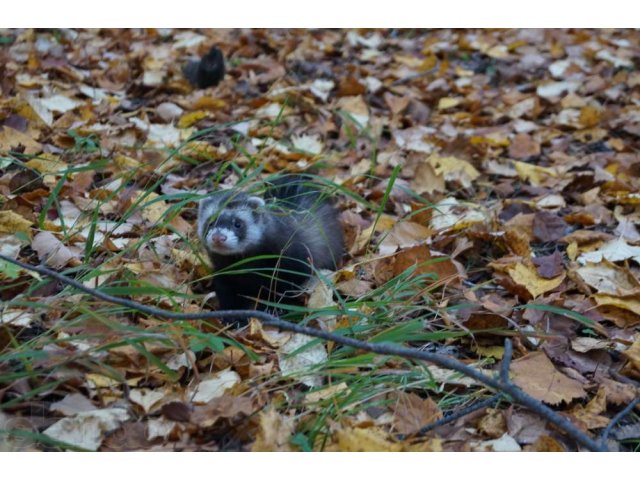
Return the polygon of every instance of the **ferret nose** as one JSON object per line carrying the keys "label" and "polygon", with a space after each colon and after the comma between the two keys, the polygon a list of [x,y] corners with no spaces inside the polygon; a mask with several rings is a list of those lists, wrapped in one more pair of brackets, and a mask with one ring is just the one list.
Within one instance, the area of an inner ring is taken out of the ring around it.
{"label": "ferret nose", "polygon": [[218,244],[222,244],[227,241],[227,236],[223,234],[219,233],[212,235],[212,239],[213,243]]}

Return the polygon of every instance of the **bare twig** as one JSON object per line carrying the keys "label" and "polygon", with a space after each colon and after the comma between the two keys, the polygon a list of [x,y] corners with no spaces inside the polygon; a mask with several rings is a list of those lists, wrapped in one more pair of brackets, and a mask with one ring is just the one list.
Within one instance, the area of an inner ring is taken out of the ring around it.
{"label": "bare twig", "polygon": [[513,352],[513,348],[511,340],[507,337],[505,340],[504,352],[500,372],[500,378],[501,382],[505,383],[511,383],[509,377],[509,370]]}
{"label": "bare twig", "polygon": [[500,392],[508,394],[512,399],[535,412],[564,431],[570,437],[584,447],[593,451],[604,451],[602,443],[591,438],[562,416],[511,383],[485,375],[476,369],[453,358],[438,354],[426,352],[389,343],[371,343],[355,339],[282,320],[268,313],[254,310],[227,310],[186,314],[172,312],[143,305],[137,302],[112,296],[87,287],[80,283],[45,267],[28,265],[0,254],[0,259],[14,264],[24,269],[33,271],[53,278],[102,300],[127,307],[147,314],[173,320],[203,320],[215,318],[257,318],[265,324],[289,331],[323,339],[347,346],[379,354],[411,358],[430,362],[440,367],[457,371]]}
{"label": "bare twig", "polygon": [[607,449],[608,436],[609,437],[614,426],[627,415],[632,411],[634,407],[640,403],[640,396],[628,404],[625,408],[615,415],[607,426],[602,432],[600,436],[600,440],[602,444],[602,449],[605,450]]}

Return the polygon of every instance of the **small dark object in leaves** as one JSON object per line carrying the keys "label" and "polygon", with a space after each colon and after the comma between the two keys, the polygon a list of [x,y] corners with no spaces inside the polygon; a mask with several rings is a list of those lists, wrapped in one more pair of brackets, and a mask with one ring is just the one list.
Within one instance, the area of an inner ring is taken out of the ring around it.
{"label": "small dark object in leaves", "polygon": [[219,48],[212,47],[210,51],[198,61],[191,61],[183,67],[183,73],[188,80],[194,87],[201,88],[206,88],[217,85],[223,79],[225,72],[225,66],[223,54]]}
{"label": "small dark object in leaves", "polygon": [[191,411],[190,407],[186,404],[181,402],[172,402],[162,405],[161,412],[167,419],[175,421],[186,422],[190,420]]}

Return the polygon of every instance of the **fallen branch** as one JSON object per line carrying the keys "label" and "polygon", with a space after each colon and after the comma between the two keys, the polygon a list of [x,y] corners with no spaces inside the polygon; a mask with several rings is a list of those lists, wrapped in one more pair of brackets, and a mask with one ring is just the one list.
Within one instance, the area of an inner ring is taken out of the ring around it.
{"label": "fallen branch", "polygon": [[254,318],[261,320],[264,325],[274,326],[283,330],[323,339],[347,346],[379,354],[417,359],[432,363],[443,368],[454,370],[509,396],[515,401],[533,411],[565,432],[568,436],[587,449],[594,451],[607,451],[602,442],[595,440],[580,430],[568,420],[519,388],[508,380],[508,365],[511,355],[510,341],[505,346],[505,360],[499,378],[490,377],[471,367],[451,357],[387,343],[371,343],[355,339],[286,321],[265,312],[253,310],[227,310],[186,314],[168,311],[143,305],[137,302],[109,295],[88,287],[75,280],[42,266],[32,266],[0,254],[0,259],[23,268],[52,278],[102,300],[123,306],[151,315],[171,320],[192,320]]}
{"label": "fallen branch", "polygon": [[636,398],[631,402],[622,410],[614,416],[606,428],[601,432],[600,439],[602,446],[603,451],[608,449],[607,445],[608,439],[614,426],[627,415],[632,411],[634,407],[640,403],[640,398]]}

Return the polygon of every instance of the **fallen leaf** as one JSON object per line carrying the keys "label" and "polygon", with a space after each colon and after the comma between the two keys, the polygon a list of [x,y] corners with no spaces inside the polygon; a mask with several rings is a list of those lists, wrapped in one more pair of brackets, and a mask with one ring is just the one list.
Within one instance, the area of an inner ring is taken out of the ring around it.
{"label": "fallen leaf", "polygon": [[401,444],[391,442],[387,438],[387,434],[379,428],[344,428],[336,432],[337,444],[340,452],[397,452],[402,450]]}
{"label": "fallen leaf", "polygon": [[[293,334],[286,344],[281,347],[278,353],[278,360],[281,371],[283,375],[299,378],[301,382],[310,387],[319,387],[322,383],[322,377],[308,373],[312,368],[323,363],[327,360],[327,353],[323,344],[319,343],[310,347],[306,345],[315,340],[311,337],[300,334]],[[300,349],[300,353],[293,353]]]}
{"label": "fallen leaf", "polygon": [[464,188],[470,188],[473,181],[481,175],[476,168],[468,162],[451,156],[446,157],[442,157],[438,155],[432,154],[427,160],[437,175],[442,176],[447,182],[456,181]]}
{"label": "fallen leaf", "polygon": [[37,234],[32,241],[32,248],[38,253],[38,257],[46,262],[51,267],[58,269],[68,265],[80,262],[81,252],[77,249],[72,249],[66,246],[51,233],[44,231]]}
{"label": "fallen leaf", "polygon": [[618,297],[636,295],[640,294],[640,283],[638,280],[628,268],[619,267],[611,262],[605,260],[597,264],[587,263],[583,266],[576,269],[576,273],[580,276],[585,283],[593,288],[599,293]]}
{"label": "fallen leaf", "polygon": [[559,216],[549,212],[543,211],[535,212],[533,223],[533,232],[535,240],[542,242],[552,242],[556,241],[565,235],[568,227],[567,223]]}
{"label": "fallen leaf", "polygon": [[87,412],[97,410],[94,404],[83,395],[78,393],[67,394],[62,400],[50,404],[50,411],[58,412],[66,416],[71,416],[83,412]]}
{"label": "fallen leaf", "polygon": [[202,428],[211,428],[218,420],[227,418],[230,419],[240,415],[247,416],[252,414],[255,410],[253,403],[249,397],[236,397],[228,395],[215,398],[203,405],[196,405],[188,420]]}
{"label": "fallen leaf", "polygon": [[32,222],[26,219],[13,211],[5,210],[0,212],[0,233],[5,233],[14,234],[18,232],[30,233]]}
{"label": "fallen leaf", "polygon": [[240,382],[240,376],[234,371],[229,368],[227,368],[203,380],[199,383],[192,386],[189,390],[189,397],[193,403],[205,404],[216,398],[223,396],[228,389]]}
{"label": "fallen leaf", "polygon": [[437,105],[438,110],[444,110],[456,107],[462,103],[462,99],[458,98],[448,97],[444,97],[439,99],[438,106]]}
{"label": "fallen leaf", "polygon": [[513,376],[513,382],[527,393],[540,401],[556,406],[562,402],[569,402],[576,398],[583,398],[586,394],[582,386],[578,381],[574,380],[559,372],[543,352],[534,352],[512,362],[510,371]]}
{"label": "fallen leaf", "polygon": [[606,390],[601,387],[594,398],[585,406],[577,405],[569,412],[587,427],[588,430],[604,428],[609,424],[610,419],[607,417],[600,414],[606,412],[607,407],[606,394]]}
{"label": "fallen leaf", "polygon": [[563,256],[557,249],[553,254],[541,257],[532,258],[532,262],[536,267],[537,272],[543,279],[551,279],[560,275],[564,272],[563,263]]}
{"label": "fallen leaf", "polygon": [[296,422],[294,418],[279,414],[273,407],[268,410],[259,414],[259,427],[255,442],[252,448],[252,452],[287,452],[292,451],[289,441],[293,433]]}
{"label": "fallen leaf", "polygon": [[358,128],[361,129],[365,128],[369,123],[370,116],[369,109],[362,96],[358,95],[359,96],[343,97],[339,99],[336,105],[337,108],[347,113],[356,123]]}
{"label": "fallen leaf", "polygon": [[478,443],[472,443],[471,447],[473,451],[483,451],[487,452],[491,451],[496,452],[518,452],[522,450],[519,444],[511,437],[506,433],[499,438],[494,440],[485,441]]}
{"label": "fallen leaf", "polygon": [[489,222],[489,217],[486,211],[479,205],[467,202],[463,203],[454,198],[449,198],[439,202],[433,206],[433,215],[429,226],[436,231],[441,231],[449,229],[456,230],[460,230],[474,224]]}
{"label": "fallen leaf", "polygon": [[599,263],[604,259],[613,262],[623,261],[629,259],[633,259],[635,262],[640,263],[640,247],[631,246],[621,239],[615,239],[606,243],[600,248],[598,250],[581,254],[577,260],[580,264],[584,265],[588,263]]}
{"label": "fallen leaf", "polygon": [[546,279],[539,276],[536,270],[533,266],[518,263],[507,270],[509,275],[513,280],[517,284],[525,287],[534,299],[535,298],[558,287],[564,280],[565,276],[564,274],[552,279]]}
{"label": "fallen leaf", "polygon": [[95,451],[99,448],[106,434],[114,430],[130,418],[126,410],[122,408],[107,408],[109,409],[96,410],[79,413],[72,417],[68,417],[60,420],[46,429],[43,433],[48,436],[54,439],[86,450]]}
{"label": "fallen leaf", "polygon": [[433,422],[442,418],[442,413],[435,402],[430,398],[423,399],[414,393],[397,392],[391,396],[394,402],[392,405],[393,419],[393,427],[399,434],[408,435],[416,433],[423,427]]}
{"label": "fallen leaf", "polygon": [[384,237],[380,243],[378,248],[380,255],[388,255],[394,253],[399,249],[413,246],[421,243],[425,243],[434,233],[432,230],[417,223],[411,222],[397,222],[392,228]]}
{"label": "fallen leaf", "polygon": [[146,388],[140,389],[131,389],[129,395],[130,400],[134,403],[142,407],[144,411],[147,415],[159,407],[158,403],[167,396],[171,392],[160,390],[154,390]]}
{"label": "fallen leaf", "polygon": [[528,134],[522,133],[517,135],[516,135],[509,148],[509,155],[514,158],[519,159],[526,159],[530,157],[536,157],[540,155],[541,149],[540,144],[532,139]]}
{"label": "fallen leaf", "polygon": [[334,397],[340,394],[349,395],[351,391],[345,382],[341,382],[341,383],[333,385],[317,390],[310,392],[305,395],[305,402],[310,403],[315,403],[323,401]]}
{"label": "fallen leaf", "polygon": [[508,434],[514,438],[518,442],[522,444],[530,444],[535,442],[543,435],[547,435],[550,433],[546,426],[546,420],[535,414],[527,412],[515,412],[507,416]]}

